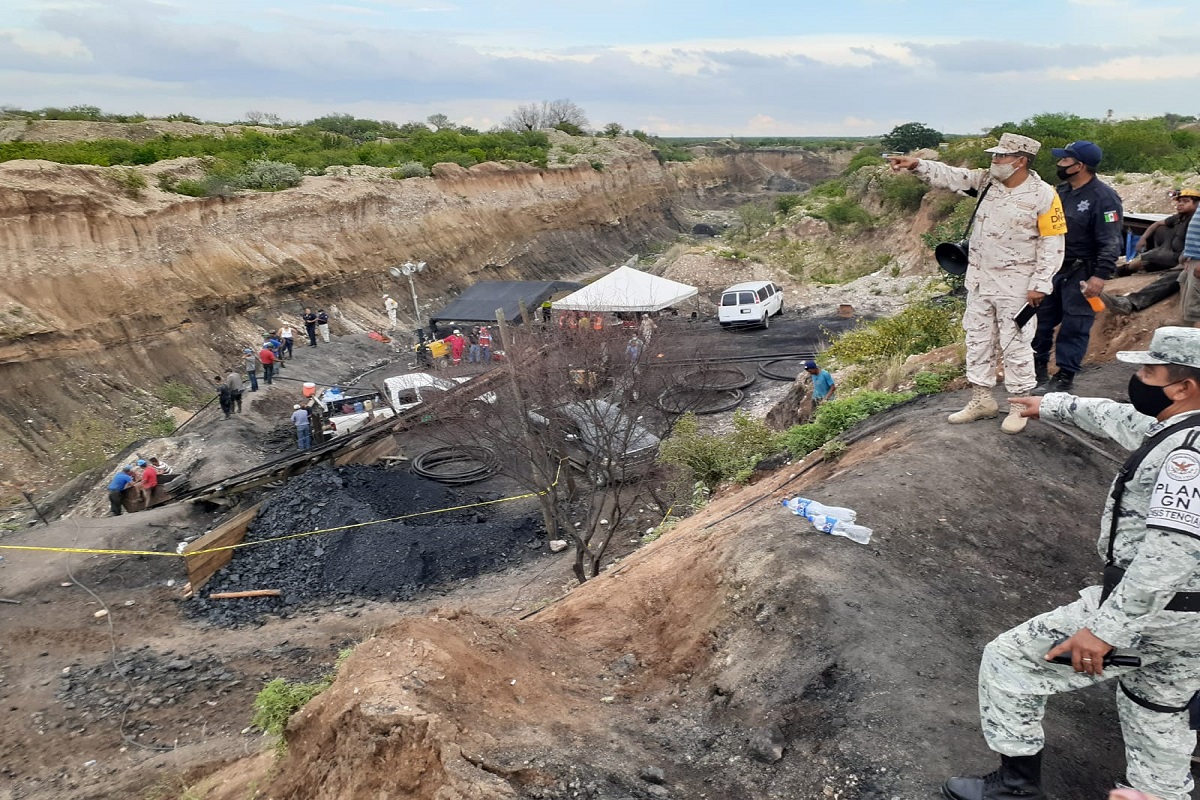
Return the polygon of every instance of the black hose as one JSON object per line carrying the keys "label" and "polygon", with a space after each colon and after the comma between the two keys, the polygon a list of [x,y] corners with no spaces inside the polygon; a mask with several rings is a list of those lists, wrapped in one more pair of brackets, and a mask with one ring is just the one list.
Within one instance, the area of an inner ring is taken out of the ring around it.
{"label": "black hose", "polygon": [[498,472],[499,462],[494,452],[487,447],[465,446],[448,446],[433,449],[419,455],[411,462],[411,470],[422,477],[449,485],[463,485],[483,480]]}
{"label": "black hose", "polygon": [[[705,368],[686,374],[677,382],[688,388],[705,391],[721,391],[746,388],[756,380],[756,375],[748,375],[739,368],[733,367],[712,368]],[[721,375],[726,376],[726,380],[721,380]]]}
{"label": "black hose", "polygon": [[[803,362],[809,359],[803,358],[779,358],[759,365],[758,370],[758,374],[770,379],[779,381],[792,382],[796,380],[803,368]],[[783,362],[799,362],[801,369],[794,374],[772,370],[770,366]]]}
{"label": "black hose", "polygon": [[[744,399],[744,392],[740,389],[709,391],[677,386],[664,389],[657,399],[657,406],[666,413],[679,414],[690,412],[699,415],[719,413],[733,409]],[[679,400],[686,395],[691,397],[686,400]]]}

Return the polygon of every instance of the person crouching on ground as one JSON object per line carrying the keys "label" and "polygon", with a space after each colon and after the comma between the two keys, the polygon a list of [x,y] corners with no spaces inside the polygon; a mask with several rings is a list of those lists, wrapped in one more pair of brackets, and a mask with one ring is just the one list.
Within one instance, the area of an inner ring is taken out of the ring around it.
{"label": "person crouching on ground", "polygon": [[[1034,325],[1017,326],[1013,320],[1026,303],[1036,308],[1052,290],[1052,278],[1062,265],[1067,224],[1057,192],[1030,169],[1041,145],[1035,138],[1004,132],[996,146],[985,150],[993,157],[990,169],[965,169],[907,156],[888,157],[893,171],[909,170],[935,187],[977,194],[980,198],[970,240],[965,284],[968,296],[962,325],[966,333],[966,374],[972,386],[972,398],[963,409],[949,416],[949,423],[958,424],[998,417],[999,409],[991,391],[996,382],[997,369],[1003,362],[1006,390],[1013,396],[1027,396],[1036,384],[1032,346]],[[1011,404],[1001,427],[1005,433],[1019,433],[1027,426],[1018,406]]]}
{"label": "person crouching on ground", "polygon": [[[1044,800],[1040,774],[1045,737],[1042,722],[1048,697],[1117,678],[1116,702],[1126,752],[1125,781],[1131,788],[1169,800],[1188,800],[1192,787],[1191,760],[1198,738],[1189,725],[1189,712],[1200,689],[1200,516],[1186,506],[1200,496],[1200,329],[1165,326],[1154,332],[1148,351],[1120,351],[1118,360],[1138,366],[1128,385],[1129,404],[1059,392],[1012,399],[1027,417],[1071,424],[1133,452],[1117,474],[1102,512],[1097,550],[1105,563],[1103,584],[1081,589],[1078,600],[1030,619],[997,637],[984,648],[979,670],[978,693],[982,732],[990,749],[1000,755],[1000,769],[983,778],[950,777],[942,790],[952,800]],[[1114,648],[1134,648],[1141,666],[1105,664]],[[1053,663],[1057,656],[1070,656],[1069,664]]]}

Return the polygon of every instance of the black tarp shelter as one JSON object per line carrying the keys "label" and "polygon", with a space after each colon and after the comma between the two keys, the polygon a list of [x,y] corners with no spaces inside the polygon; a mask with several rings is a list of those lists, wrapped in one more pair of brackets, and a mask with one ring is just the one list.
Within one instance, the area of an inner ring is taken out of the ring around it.
{"label": "black tarp shelter", "polygon": [[430,318],[432,323],[481,323],[496,322],[496,309],[503,309],[506,320],[510,322],[520,322],[520,306],[522,302],[531,315],[540,315],[540,304],[557,295],[582,288],[582,284],[569,281],[488,281],[478,282],[469,287],[457,298]]}

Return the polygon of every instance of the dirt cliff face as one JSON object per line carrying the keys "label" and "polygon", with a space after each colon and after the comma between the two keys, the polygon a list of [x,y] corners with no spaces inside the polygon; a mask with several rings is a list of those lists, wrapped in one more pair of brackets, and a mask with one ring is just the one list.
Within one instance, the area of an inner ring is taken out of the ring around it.
{"label": "dirt cliff face", "polygon": [[419,297],[431,307],[478,280],[563,278],[593,270],[677,232],[676,210],[681,203],[718,202],[726,193],[757,190],[768,176],[779,173],[809,183],[835,173],[841,164],[806,153],[735,153],[682,164],[660,164],[648,149],[594,168],[589,164],[544,170],[525,165],[482,164],[470,169],[438,164],[432,178],[398,181],[388,177],[309,177],[295,190],[220,198],[189,198],[155,189],[155,166],[144,170],[150,186],[129,192],[121,181],[129,170],[28,161],[0,163],[0,435],[0,481],[24,473],[36,462],[45,469],[72,425],[96,415],[121,426],[144,425],[153,390],[170,380],[200,385],[204,375],[231,364],[246,344],[246,324],[274,327],[281,313],[296,323],[304,305],[337,305],[348,319],[368,328],[382,324],[381,291],[405,291],[386,275],[386,268],[409,259],[428,261],[430,269],[416,278]]}

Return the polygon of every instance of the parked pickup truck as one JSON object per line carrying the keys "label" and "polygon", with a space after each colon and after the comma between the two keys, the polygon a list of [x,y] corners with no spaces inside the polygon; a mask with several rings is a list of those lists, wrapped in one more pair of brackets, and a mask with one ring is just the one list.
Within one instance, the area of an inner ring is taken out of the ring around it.
{"label": "parked pickup truck", "polygon": [[[448,391],[457,385],[470,381],[472,377],[459,377],[448,379],[425,373],[411,373],[388,378],[384,382],[384,389],[391,403],[391,408],[377,394],[361,396],[325,404],[332,415],[326,421],[326,431],[331,436],[341,436],[359,429],[371,421],[391,418],[394,412],[402,412],[420,405],[431,393]],[[370,402],[374,408],[360,412],[345,413],[343,408],[334,408],[330,406],[341,406],[350,400],[365,403]],[[490,391],[479,399],[489,403],[494,401],[494,395]]]}

